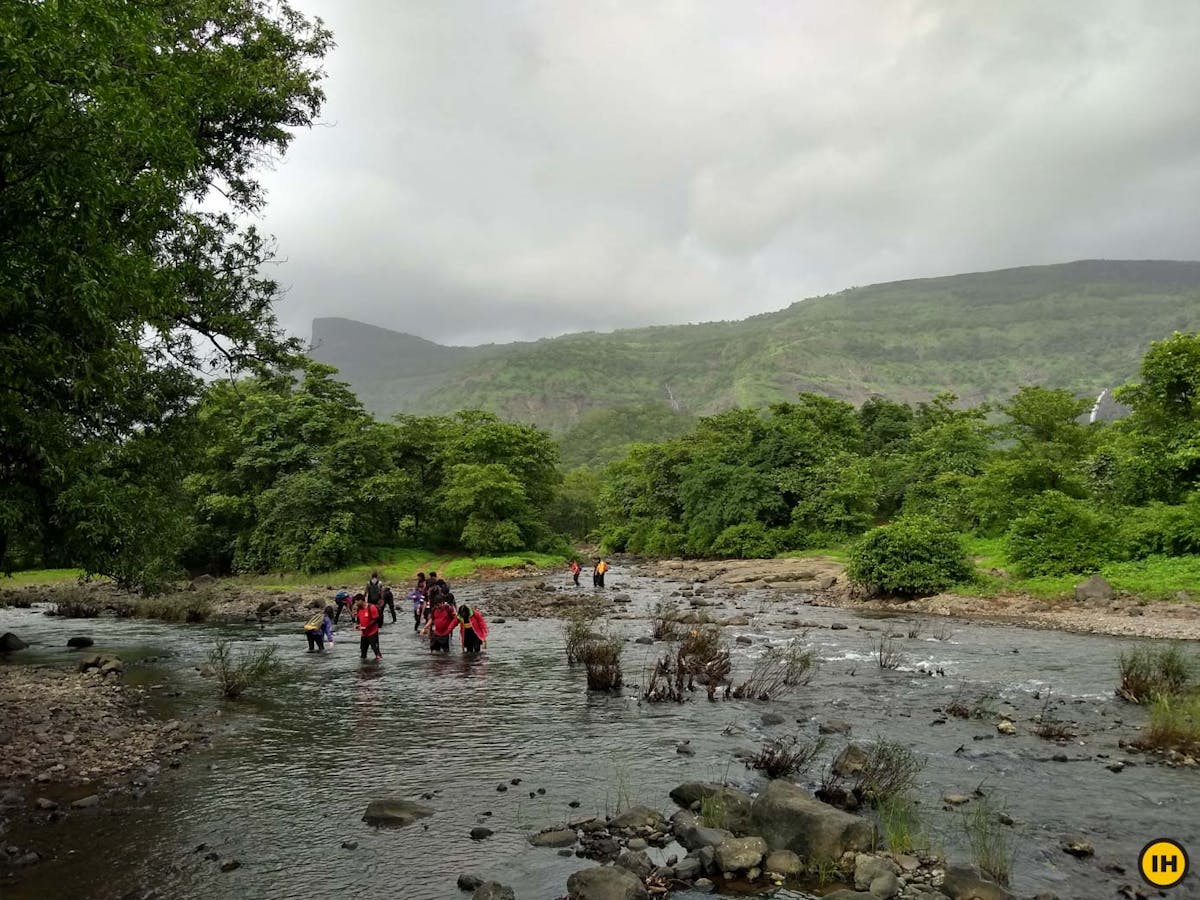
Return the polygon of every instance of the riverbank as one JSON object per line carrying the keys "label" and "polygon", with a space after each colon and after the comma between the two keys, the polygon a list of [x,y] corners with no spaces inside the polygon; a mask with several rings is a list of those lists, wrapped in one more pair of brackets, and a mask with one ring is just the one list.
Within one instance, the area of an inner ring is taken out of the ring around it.
{"label": "riverbank", "polygon": [[798,600],[809,605],[841,608],[855,611],[894,612],[996,622],[1078,633],[1132,637],[1200,640],[1200,604],[1187,600],[1149,600],[1127,593],[1109,592],[1100,587],[1077,599],[1052,599],[1019,593],[997,593],[988,597],[949,592],[912,600],[872,597],[847,579],[843,563],[833,558],[816,556],[753,560],[698,561],[694,560],[665,560],[642,563],[634,569],[645,576],[691,582],[691,594],[724,593],[736,597],[752,590],[767,590],[781,599]]}

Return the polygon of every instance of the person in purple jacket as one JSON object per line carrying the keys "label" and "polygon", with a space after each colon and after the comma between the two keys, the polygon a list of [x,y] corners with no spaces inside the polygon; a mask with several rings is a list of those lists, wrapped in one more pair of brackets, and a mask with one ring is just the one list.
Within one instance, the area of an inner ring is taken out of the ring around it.
{"label": "person in purple jacket", "polygon": [[308,652],[324,652],[326,640],[331,646],[333,642],[335,612],[332,606],[327,606],[324,611],[323,620],[318,628],[305,631],[308,642]]}

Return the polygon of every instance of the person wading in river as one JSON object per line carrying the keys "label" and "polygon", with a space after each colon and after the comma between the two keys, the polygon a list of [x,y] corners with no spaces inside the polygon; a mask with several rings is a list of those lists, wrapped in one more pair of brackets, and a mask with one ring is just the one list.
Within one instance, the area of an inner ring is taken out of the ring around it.
{"label": "person wading in river", "polygon": [[367,602],[363,596],[359,595],[356,612],[357,627],[360,631],[360,658],[365,662],[368,649],[372,650],[376,660],[382,660],[379,644],[379,633],[382,616],[380,609],[374,604]]}
{"label": "person wading in river", "polygon": [[430,620],[422,632],[430,634],[430,652],[450,652],[450,638],[458,623],[452,595],[444,596],[439,594],[434,601]]}
{"label": "person wading in river", "polygon": [[575,587],[581,586],[580,585],[579,579],[581,571],[581,567],[578,561],[573,558],[570,563],[569,569],[572,575]]}
{"label": "person wading in river", "polygon": [[394,596],[390,586],[384,586],[382,593],[382,600],[378,605],[380,609],[380,620],[382,626],[383,620],[383,613],[385,608],[390,611],[391,617],[391,621],[394,625],[397,619],[394,603]]}
{"label": "person wading in river", "polygon": [[464,604],[459,607],[457,613],[457,623],[461,631],[462,653],[477,653],[486,646],[487,634],[487,625],[480,613]]}
{"label": "person wading in river", "polygon": [[382,595],[383,587],[377,572],[373,571],[364,592],[368,604],[372,604],[379,605],[382,600]]}

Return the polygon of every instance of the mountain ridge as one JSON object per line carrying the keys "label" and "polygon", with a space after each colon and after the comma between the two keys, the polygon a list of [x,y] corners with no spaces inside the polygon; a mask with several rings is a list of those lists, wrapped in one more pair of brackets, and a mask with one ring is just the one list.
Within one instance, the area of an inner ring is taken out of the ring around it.
{"label": "mountain ridge", "polygon": [[1039,383],[1094,396],[1136,376],[1137,363],[1149,342],[1179,330],[1200,330],[1200,262],[1176,260],[1080,260],[1075,262],[884,282],[797,301],[784,308],[739,320],[635,327],[608,332],[582,332],[531,341],[465,347],[441,345],[416,336],[338,317],[314,319],[312,358],[336,366],[370,411],[383,417],[398,412],[426,414],[468,407],[485,408],[508,418],[566,431],[595,409],[662,403],[682,413],[706,415],[734,405],[759,406],[793,397],[798,390],[814,390],[857,402],[875,394],[911,402],[948,389],[971,402],[1004,398],[1022,384]]}

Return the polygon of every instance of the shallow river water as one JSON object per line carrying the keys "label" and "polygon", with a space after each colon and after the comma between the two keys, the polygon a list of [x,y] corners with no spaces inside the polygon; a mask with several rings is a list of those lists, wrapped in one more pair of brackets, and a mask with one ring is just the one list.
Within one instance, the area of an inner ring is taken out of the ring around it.
{"label": "shallow river water", "polygon": [[[1200,853],[1200,771],[1167,768],[1116,747],[1145,721],[1140,710],[1113,698],[1117,654],[1131,644],[1120,639],[940,620],[867,617],[752,593],[724,603],[753,616],[752,625],[725,629],[753,640],[734,649],[740,669],[770,641],[802,640],[816,645],[823,663],[810,685],[774,702],[693,700],[684,704],[639,705],[635,686],[619,697],[588,694],[582,671],[566,666],[558,621],[540,620],[493,625],[489,648],[479,659],[432,656],[403,620],[382,632],[383,662],[360,665],[352,629],[326,656],[307,656],[297,626],[182,626],[114,619],[64,622],[32,610],[0,609],[0,628],[35,644],[21,661],[72,664],[65,637],[85,633],[127,661],[162,656],[163,662],[133,668],[126,680],[147,687],[163,715],[204,717],[222,725],[212,748],[192,754],[136,802],[115,800],[29,833],[17,820],[5,842],[52,841],[56,856],[0,884],[4,899],[141,896],[150,888],[163,898],[264,898],[350,897],[459,898],[455,880],[464,871],[509,884],[521,898],[561,897],[570,872],[590,863],[529,846],[526,835],[547,825],[637,802],[674,812],[668,791],[683,780],[723,780],[755,792],[766,782],[733,757],[771,737],[795,733],[815,737],[819,720],[848,720],[858,742],[882,736],[909,746],[927,760],[918,782],[926,830],[951,859],[967,860],[959,813],[943,809],[942,795],[982,789],[1016,821],[1013,887],[1021,897],[1052,890],[1062,898],[1113,898],[1125,883],[1139,888],[1136,854],[1149,840],[1167,835]],[[213,682],[196,674],[212,641],[219,637],[277,643],[285,667],[271,689],[236,703],[217,702]],[[360,821],[370,799],[392,795],[415,799],[432,792],[435,815],[403,830],[374,830]],[[935,712],[959,696],[969,705],[987,693],[994,708],[1012,713],[1019,734],[999,736],[992,718],[961,720]],[[1032,723],[1048,694],[1057,717],[1078,722],[1081,738],[1062,747],[1033,736]],[[643,612],[677,586],[618,572],[613,580],[634,601],[615,613]],[[871,647],[881,632],[896,631],[906,661],[899,671],[881,670]],[[637,685],[660,648],[628,643],[624,661],[627,682]],[[1096,858],[1079,861],[1061,851],[1061,842],[1077,836],[1094,843]],[[649,633],[646,620],[617,620],[612,626],[631,638]],[[226,874],[195,849],[201,845],[242,866]],[[492,586],[458,589],[459,599],[483,607]],[[817,626],[803,633],[778,627],[796,614]],[[1171,896],[1199,896],[1194,873]],[[467,837],[477,823],[496,833],[481,843]],[[784,725],[764,726],[763,712],[782,713]],[[1105,767],[1118,759],[1134,763],[1117,774]],[[827,745],[826,759],[843,746],[838,738]],[[820,778],[819,764],[806,777],[810,785]],[[687,740],[694,756],[676,752]]]}

